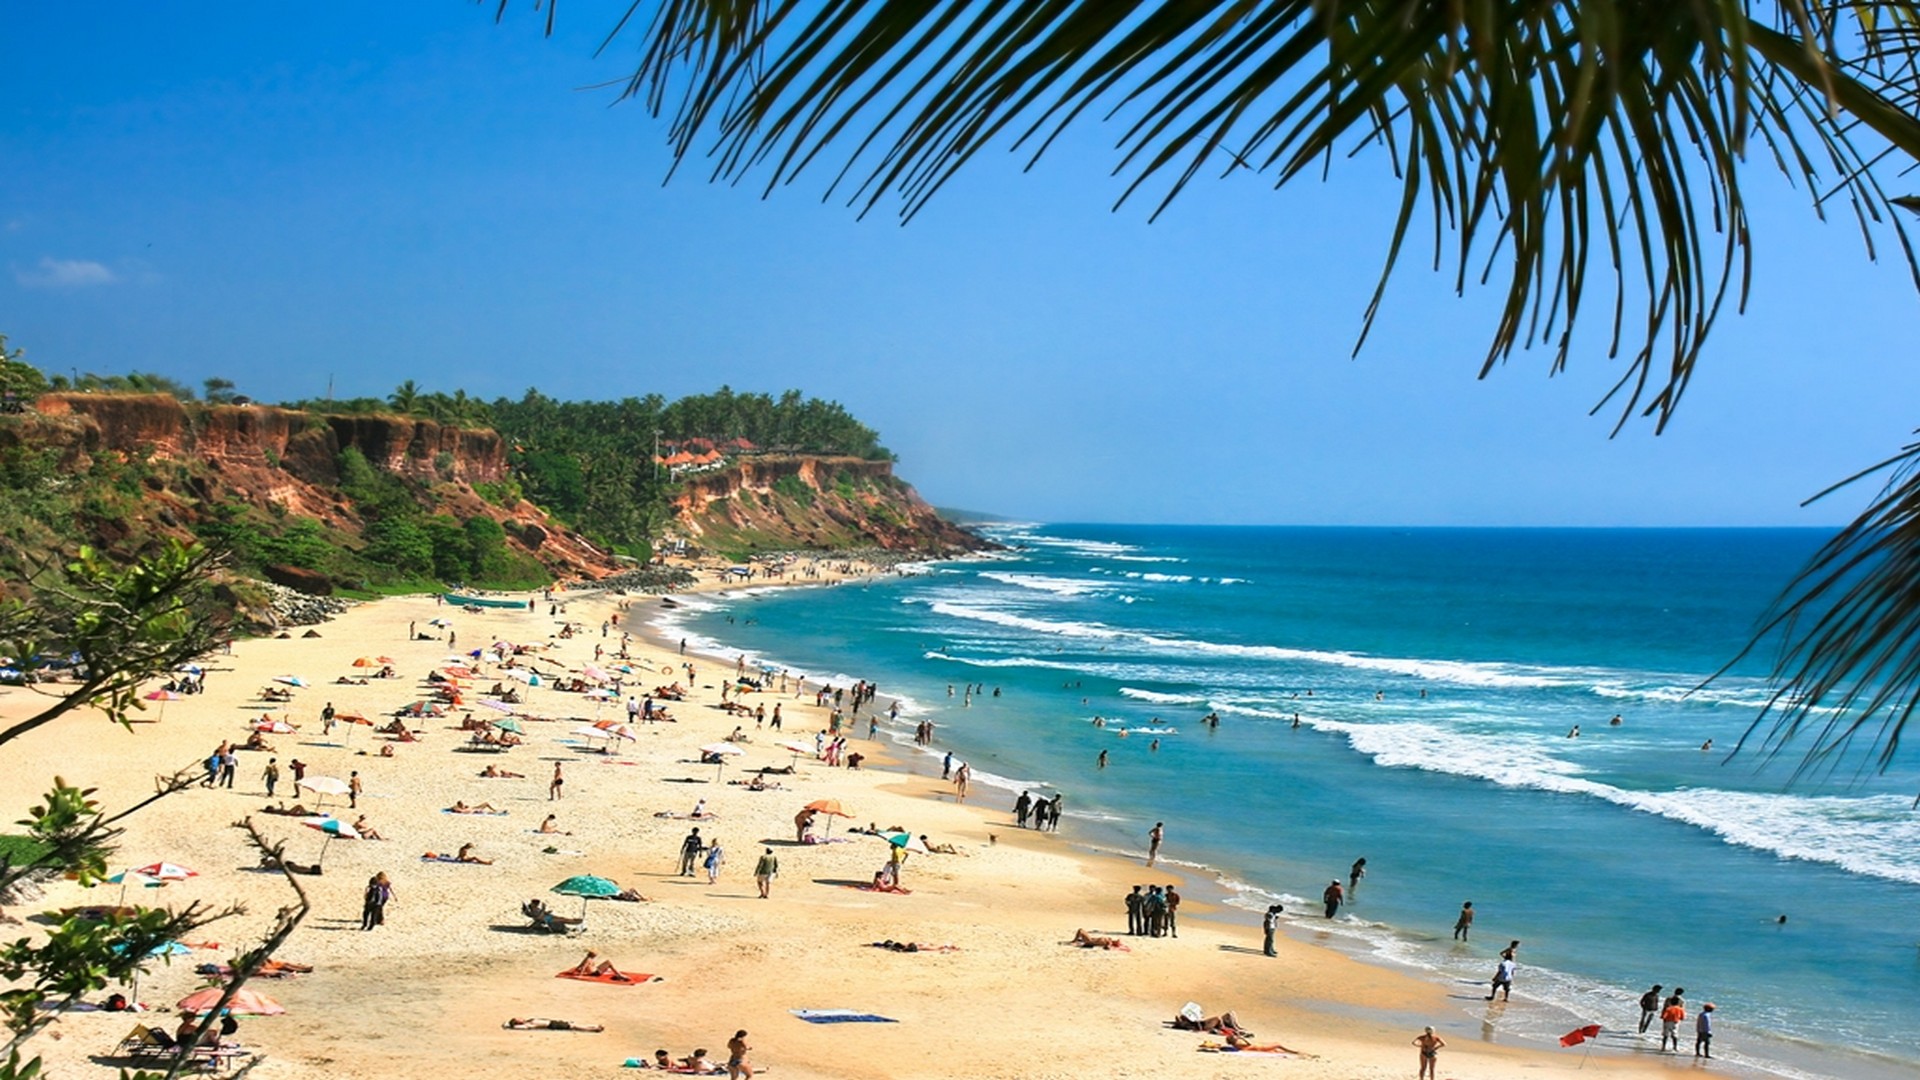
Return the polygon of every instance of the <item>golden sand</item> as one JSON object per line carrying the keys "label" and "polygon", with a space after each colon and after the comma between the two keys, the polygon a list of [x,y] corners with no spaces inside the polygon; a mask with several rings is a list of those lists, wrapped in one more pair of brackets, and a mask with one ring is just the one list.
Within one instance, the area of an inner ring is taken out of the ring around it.
{"label": "golden sand", "polygon": [[[561,619],[538,611],[480,614],[437,606],[431,597],[390,599],[360,606],[319,629],[320,639],[245,640],[209,662],[208,693],[156,707],[130,733],[93,714],[74,714],[16,742],[0,755],[0,813],[20,818],[55,774],[97,789],[108,809],[152,791],[154,775],[193,765],[263,715],[290,720],[298,734],[272,736],[277,753],[243,752],[232,790],[193,788],[155,804],[131,820],[119,856],[126,867],[165,859],[200,875],[160,890],[136,890],[135,902],[245,903],[249,914],[215,924],[200,935],[221,947],[155,965],[138,999],[164,1011],[142,1018],[172,1025],[171,1005],[204,982],[191,969],[256,938],[291,894],[278,874],[261,872],[233,823],[249,815],[289,856],[309,863],[324,838],[295,819],[259,814],[269,756],[343,779],[356,769],[365,783],[357,812],[330,798],[328,809],[351,820],[363,812],[385,841],[333,841],[324,854],[325,875],[302,878],[314,910],[280,957],[316,966],[312,975],[252,984],[286,1005],[287,1015],[244,1019],[237,1038],[262,1058],[254,1075],[266,1077],[612,1076],[628,1058],[650,1059],[656,1047],[682,1057],[699,1046],[724,1062],[726,1039],[744,1027],[757,1064],[782,1077],[1414,1077],[1412,1038],[1432,1022],[1451,1045],[1441,1055],[1441,1077],[1535,1077],[1581,1064],[1580,1050],[1516,1048],[1492,1042],[1498,1021],[1469,1020],[1444,988],[1296,940],[1260,956],[1257,917],[1230,909],[1183,905],[1179,939],[1135,939],[1129,952],[1082,950],[1063,943],[1079,928],[1115,934],[1125,929],[1120,900],[1139,868],[1071,848],[1071,830],[1049,836],[1012,828],[1007,807],[959,804],[939,781],[883,768],[830,768],[804,758],[781,792],[720,783],[720,769],[693,761],[742,720],[717,708],[732,663],[693,656],[698,678],[674,722],[646,725],[609,755],[592,753],[570,731],[596,717],[594,702],[547,688],[523,690],[527,744],[500,755],[464,752],[463,711],[411,723],[424,733],[403,744],[355,726],[322,736],[319,712],[326,701],[378,721],[425,694],[421,680],[451,654],[445,641],[408,640],[408,625],[451,618],[461,652],[495,640],[544,646],[542,670],[577,669],[620,642],[601,622],[631,601],[636,621],[655,599],[606,597],[574,601]],[[113,1047],[135,1019],[105,1012],[63,1017],[33,1048],[48,1060],[49,1077],[114,1076]],[[588,904],[586,930],[573,936],[528,933],[521,902],[540,896],[562,915],[579,915],[583,903],[548,888],[573,874],[601,874],[652,899]],[[1261,1041],[1279,1041],[1312,1056],[1221,1055],[1198,1051],[1206,1038],[1165,1024],[1190,999],[1212,1012],[1232,1009]],[[871,879],[888,854],[884,840],[846,834],[847,825],[903,825],[965,855],[913,855],[902,875],[911,895],[882,895],[849,887]],[[693,822],[654,815],[686,812],[701,798],[728,859],[717,884],[676,875],[680,842]],[[838,798],[854,816],[833,830],[836,842],[798,847],[792,817],[806,801]],[[619,987],[554,978],[591,948],[623,969],[664,980]],[[723,771],[726,781],[793,760],[745,720],[751,740]],[[782,702],[786,736],[809,742],[826,717],[788,694],[749,695],[749,704]],[[674,680],[672,652],[634,638],[635,681],[644,689]],[[384,870],[395,883],[385,926],[359,930],[367,878]],[[787,1011],[832,1008],[875,1011],[896,1024],[806,1024]],[[337,685],[359,656],[392,656],[402,678]],[[1595,1052],[1585,1072],[1665,1070],[1670,1059]],[[113,902],[117,887],[52,886],[43,907]],[[502,1030],[509,1016],[605,1024],[605,1033]],[[754,862],[770,842],[781,862],[770,900],[755,891]],[[421,862],[420,854],[471,844],[492,866]],[[296,675],[313,684],[277,705],[258,697],[274,676]],[[955,951],[902,954],[869,946],[884,939],[956,946]],[[0,717],[25,715],[34,702],[27,690],[0,690]],[[505,816],[460,816],[441,812],[457,800],[501,806]],[[886,761],[886,746],[854,737],[872,766]],[[565,772],[564,799],[548,799],[556,762]],[[526,774],[524,779],[482,779],[487,764]],[[538,835],[548,813],[571,835]],[[585,627],[575,638],[554,637],[563,620]],[[624,719],[618,702],[602,707],[602,719]]]}

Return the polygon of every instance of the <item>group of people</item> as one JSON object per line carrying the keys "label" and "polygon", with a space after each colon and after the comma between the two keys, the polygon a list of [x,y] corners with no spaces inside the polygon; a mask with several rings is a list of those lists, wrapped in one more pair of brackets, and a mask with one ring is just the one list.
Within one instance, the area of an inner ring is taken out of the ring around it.
{"label": "group of people", "polygon": [[1014,811],[1018,828],[1028,828],[1030,820],[1032,828],[1041,831],[1053,831],[1057,829],[1062,812],[1063,795],[1057,793],[1050,798],[1033,796],[1031,792],[1023,791],[1014,804]]}
{"label": "group of people", "polygon": [[[1663,1051],[1678,1052],[1681,1026],[1687,1018],[1687,1013],[1684,988],[1676,987],[1672,993],[1662,998],[1663,985],[1655,984],[1639,998],[1640,1016],[1638,1030],[1643,1034],[1647,1032],[1656,1018],[1661,1022],[1660,1047]],[[1694,1057],[1711,1059],[1711,1046],[1715,1003],[1709,1002],[1703,1005],[1695,1018],[1695,1032]]]}
{"label": "group of people", "polygon": [[1164,887],[1157,885],[1135,885],[1125,898],[1128,921],[1128,934],[1135,936],[1177,936],[1177,911],[1182,899],[1171,882]]}

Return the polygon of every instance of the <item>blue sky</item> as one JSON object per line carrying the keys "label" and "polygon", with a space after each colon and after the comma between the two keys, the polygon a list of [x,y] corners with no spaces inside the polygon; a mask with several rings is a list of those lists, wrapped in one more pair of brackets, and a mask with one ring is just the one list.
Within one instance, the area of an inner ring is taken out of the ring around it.
{"label": "blue sky", "polygon": [[1621,369],[1593,351],[1550,380],[1548,353],[1525,354],[1478,382],[1492,296],[1453,297],[1449,279],[1408,261],[1367,350],[1348,358],[1376,274],[1392,204],[1383,161],[1366,156],[1280,193],[1254,178],[1199,183],[1154,224],[1146,201],[1113,213],[1112,131],[1088,129],[1023,176],[1014,157],[984,156],[909,226],[821,201],[825,172],[763,200],[757,188],[709,185],[697,163],[667,184],[666,123],[594,86],[630,70],[635,39],[591,55],[618,5],[566,4],[559,34],[546,40],[526,3],[496,27],[491,6],[446,0],[405,4],[9,5],[0,146],[0,329],[45,369],[229,377],[260,399],[385,393],[403,379],[492,398],[536,386],[560,398],[794,387],[848,404],[901,455],[900,471],[936,503],[1057,521],[1607,525],[1839,523],[1863,505],[1865,488],[1801,510],[1800,499],[1900,447],[1920,420],[1920,371],[1911,361],[1916,295],[1902,263],[1870,264],[1847,217],[1817,224],[1802,195],[1760,168],[1751,172],[1759,252],[1749,314],[1723,322],[1675,423],[1659,438],[1642,422],[1609,439],[1614,414],[1587,415]]}

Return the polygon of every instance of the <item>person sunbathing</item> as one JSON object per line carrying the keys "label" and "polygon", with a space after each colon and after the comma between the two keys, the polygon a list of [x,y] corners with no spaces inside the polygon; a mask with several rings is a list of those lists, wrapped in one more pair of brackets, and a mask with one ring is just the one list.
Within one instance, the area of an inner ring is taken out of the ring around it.
{"label": "person sunbathing", "polygon": [[627,887],[620,892],[609,896],[608,899],[627,902],[652,902],[652,898],[644,896],[632,887]]}
{"label": "person sunbathing", "polygon": [[360,815],[353,824],[353,828],[363,839],[374,840],[382,840],[386,839],[367,821],[365,815]]}
{"label": "person sunbathing", "polygon": [[480,777],[491,778],[525,778],[524,774],[517,773],[499,769],[493,765],[489,765],[479,772]]}
{"label": "person sunbathing", "polygon": [[573,835],[569,832],[565,832],[557,826],[557,815],[549,814],[535,831],[542,834]]}
{"label": "person sunbathing", "polygon": [[602,960],[597,965],[593,963],[598,954],[593,950],[589,949],[579,963],[567,970],[566,974],[595,978],[609,978],[619,981],[631,981],[628,976],[618,970],[611,961]]}
{"label": "person sunbathing", "polygon": [[872,884],[867,887],[869,891],[904,894],[908,894],[910,892],[898,886],[897,881],[887,869],[875,872]]}
{"label": "person sunbathing", "polygon": [[250,735],[241,748],[252,751],[274,751],[275,747],[267,741],[261,731],[255,730]]}
{"label": "person sunbathing", "polygon": [[951,842],[933,843],[925,834],[921,834],[920,840],[930,853],[954,855],[962,855],[966,854],[958,849]]}
{"label": "person sunbathing", "polygon": [[606,1029],[602,1025],[581,1023],[558,1019],[536,1018],[511,1018],[503,1024],[504,1028],[516,1030],[540,1030],[602,1032]]}
{"label": "person sunbathing", "polygon": [[406,734],[408,730],[402,719],[396,717],[395,719],[377,729],[378,733],[389,734]]}
{"label": "person sunbathing", "polygon": [[297,802],[289,808],[283,804],[261,808],[263,813],[285,816],[312,816],[314,812]]}
{"label": "person sunbathing", "polygon": [[697,1048],[690,1057],[680,1059],[680,1066],[689,1071],[699,1074],[711,1073],[714,1069],[713,1064],[707,1056],[707,1050],[703,1048]]}
{"label": "person sunbathing", "polygon": [[1197,1031],[1213,1034],[1225,1034],[1230,1031],[1243,1036],[1251,1036],[1251,1032],[1243,1029],[1230,1010],[1217,1016],[1194,1020],[1184,1015],[1176,1015],[1172,1025],[1175,1029]]}
{"label": "person sunbathing", "polygon": [[481,859],[473,854],[474,844],[470,842],[461,845],[454,857],[455,862],[486,865],[492,865],[492,860]]}
{"label": "person sunbathing", "polygon": [[[392,743],[382,745],[378,753],[378,756],[389,758],[394,757],[394,749]],[[364,750],[360,753],[364,754]]]}
{"label": "person sunbathing", "polygon": [[501,814],[505,812],[484,803],[470,805],[458,800],[451,806],[445,809],[449,812],[460,814]]}
{"label": "person sunbathing", "polygon": [[1130,951],[1127,945],[1117,938],[1090,934],[1085,929],[1077,929],[1069,943],[1087,948],[1098,948],[1112,950]]}
{"label": "person sunbathing", "polygon": [[1224,1036],[1226,1044],[1232,1050],[1265,1053],[1284,1053],[1297,1055],[1301,1053],[1278,1043],[1255,1044],[1242,1033],[1236,1030],[1228,1029]]}

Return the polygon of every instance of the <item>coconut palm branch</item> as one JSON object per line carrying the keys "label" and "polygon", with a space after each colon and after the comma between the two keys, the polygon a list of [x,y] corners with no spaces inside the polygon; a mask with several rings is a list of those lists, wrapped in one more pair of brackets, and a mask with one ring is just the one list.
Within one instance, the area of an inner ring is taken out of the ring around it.
{"label": "coconut palm branch", "polygon": [[[622,93],[671,118],[670,142],[678,164],[706,160],[716,181],[762,180],[765,192],[822,173],[825,191],[865,214],[885,206],[909,220],[983,149],[1005,145],[1032,167],[1065,131],[1100,121],[1114,125],[1121,202],[1147,198],[1156,216],[1198,178],[1250,171],[1275,184],[1383,162],[1401,183],[1379,279],[1361,320],[1356,351],[1382,308],[1393,272],[1417,248],[1464,293],[1470,281],[1504,291],[1480,368],[1482,378],[1521,349],[1549,349],[1552,371],[1602,351],[1621,368],[1612,390],[1595,408],[1618,408],[1617,429],[1639,414],[1662,430],[1683,397],[1718,315],[1745,302],[1754,248],[1742,185],[1751,157],[1770,163],[1808,194],[1815,214],[1849,213],[1874,259],[1890,246],[1920,276],[1898,206],[1920,210],[1920,198],[1882,186],[1920,158],[1920,3],[1875,0],[1029,0],[654,0],[630,5],[601,48],[637,35],[640,58]],[[1827,704],[1865,716],[1920,691],[1920,607],[1899,590],[1920,574],[1920,526],[1906,513],[1912,470],[1804,571],[1761,634],[1787,632],[1775,735],[1790,737]],[[1842,724],[1816,740],[1814,762],[1859,730]],[[1884,760],[1908,711],[1881,734]]]}

